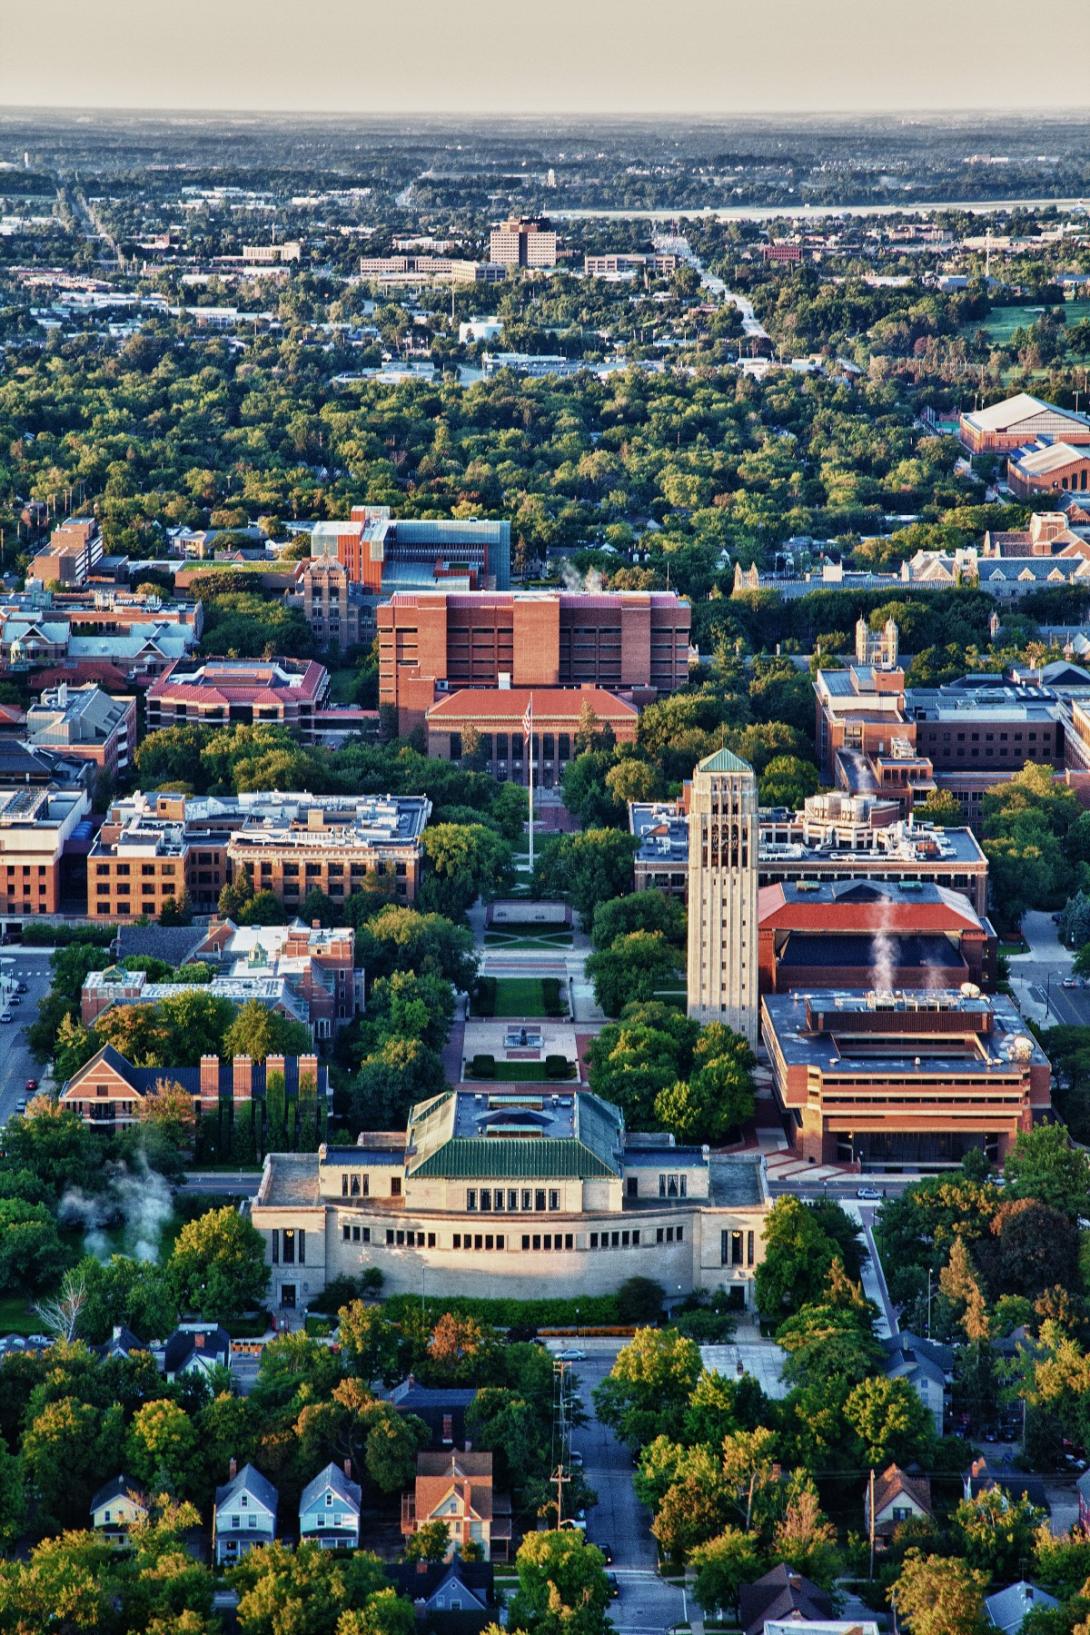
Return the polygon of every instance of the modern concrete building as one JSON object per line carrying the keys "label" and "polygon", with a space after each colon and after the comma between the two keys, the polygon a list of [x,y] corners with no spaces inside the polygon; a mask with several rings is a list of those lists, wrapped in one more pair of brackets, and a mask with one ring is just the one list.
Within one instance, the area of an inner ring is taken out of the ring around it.
{"label": "modern concrete building", "polygon": [[62,858],[75,841],[77,830],[90,811],[90,798],[83,789],[25,787],[0,790],[0,917],[16,919],[60,911]]}
{"label": "modern concrete building", "polygon": [[[787,882],[826,882],[877,879],[894,882],[929,882],[965,895],[979,916],[986,912],[988,864],[977,839],[969,829],[938,829],[928,824],[904,822],[897,801],[834,793],[810,797],[800,811],[766,809],[759,814],[758,880],[761,887]],[[630,829],[639,842],[634,866],[636,889],[654,888],[684,897],[688,891],[689,821],[686,798],[683,802],[630,803]]]}
{"label": "modern concrete building", "polygon": [[751,765],[724,748],[703,759],[694,770],[689,810],[687,986],[689,1015],[703,1023],[719,1021],[746,1037],[755,1049],[757,1041],[758,967],[758,870],[759,832],[756,778]]}
{"label": "modern concrete building", "polygon": [[214,910],[221,888],[245,868],[257,891],[273,890],[289,908],[296,909],[310,890],[319,889],[341,902],[373,875],[384,877],[392,900],[409,905],[415,898],[423,857],[422,836],[432,808],[426,797],[316,796],[303,792],[256,791],[224,796],[190,797],[168,793],[137,794],[114,803],[89,852],[87,876],[88,917],[115,920],[159,915],[167,898],[178,901],[184,891],[198,912]]}
{"label": "modern concrete building", "polygon": [[75,686],[62,683],[57,687],[43,690],[37,702],[28,707],[26,722],[26,740],[30,745],[89,762],[111,777],[128,767],[136,741],[136,701],[134,697],[112,697],[96,685]]}
{"label": "modern concrete building", "polygon": [[530,1296],[558,1284],[594,1293],[612,1291],[629,1276],[645,1272],[672,1290],[725,1289],[740,1303],[751,1304],[753,1275],[762,1253],[762,1230],[768,1199],[762,1159],[750,1154],[710,1156],[706,1148],[680,1147],[662,1135],[626,1135],[620,1110],[585,1090],[547,1091],[527,1086],[520,1091],[448,1090],[413,1108],[407,1133],[365,1132],[352,1147],[322,1146],[316,1154],[268,1154],[250,1217],[266,1241],[274,1306],[302,1306],[330,1280],[376,1266],[389,1292]]}
{"label": "modern concrete building", "polygon": [[510,217],[491,229],[489,259],[494,264],[527,268],[553,268],[557,261],[557,235],[544,218]]}
{"label": "modern concrete building", "polygon": [[655,277],[670,277],[677,270],[678,256],[671,253],[656,253],[616,252],[595,255],[587,254],[584,258],[584,274],[589,277],[612,279],[632,277],[644,272]]}
{"label": "modern concrete building", "polygon": [[[608,730],[619,744],[635,742],[639,713],[634,704],[590,684],[579,687],[464,688],[438,698],[425,712],[428,755],[454,761],[479,761],[498,780],[529,783],[530,740],[525,723],[532,718],[534,787],[552,788],[560,784],[567,764],[580,753],[579,736],[588,710],[598,732]],[[475,745],[473,756],[468,755],[471,741]]]}
{"label": "modern concrete building", "polygon": [[439,696],[459,689],[596,687],[646,702],[684,686],[688,680],[691,610],[689,602],[669,592],[624,591],[610,593],[500,592],[395,594],[378,612],[380,703],[397,709],[402,734],[418,724]]}
{"label": "modern concrete building", "polygon": [[989,1158],[1001,1164],[1017,1134],[1049,1116],[1051,1067],[1011,1000],[984,996],[971,986],[965,991],[859,991],[764,995],[761,1006],[761,1032],[773,1071],[773,1088],[789,1140],[802,1157],[821,1163],[854,1163],[868,1169],[957,1167],[968,1150],[983,1148]]}
{"label": "modern concrete building", "polygon": [[1078,447],[1090,445],[1090,418],[1059,407],[1025,392],[982,409],[960,415],[959,437],[963,447],[971,454],[1008,454],[1043,437]]}
{"label": "modern concrete building", "polygon": [[450,590],[507,589],[510,583],[510,521],[486,519],[402,519],[393,517],[389,506],[355,505],[346,521],[318,522],[310,534],[312,558],[336,558],[347,570],[350,581],[376,597],[388,596],[398,589],[419,590],[439,586]]}

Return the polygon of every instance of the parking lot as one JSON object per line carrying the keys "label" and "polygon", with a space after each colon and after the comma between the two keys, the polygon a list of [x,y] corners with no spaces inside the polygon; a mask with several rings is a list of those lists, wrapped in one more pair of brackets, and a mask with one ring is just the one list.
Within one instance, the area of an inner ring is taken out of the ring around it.
{"label": "parking lot", "polygon": [[[10,1013],[13,1021],[0,1024],[0,1124],[5,1124],[17,1111],[18,1103],[27,1098],[26,1080],[42,1076],[42,1065],[31,1055],[26,1042],[26,1027],[36,1018],[39,1007],[50,987],[50,952],[46,950],[24,950],[17,948],[0,949],[0,982],[4,991],[0,995],[0,1014]],[[7,998],[13,983],[24,982],[28,991],[18,996],[18,1004],[10,1004]]]}

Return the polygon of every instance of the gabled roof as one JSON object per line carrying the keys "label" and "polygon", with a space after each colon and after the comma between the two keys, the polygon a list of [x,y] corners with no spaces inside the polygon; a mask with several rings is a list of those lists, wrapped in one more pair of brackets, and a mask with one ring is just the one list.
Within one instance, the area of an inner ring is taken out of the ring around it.
{"label": "gabled roof", "polygon": [[422,1601],[430,1608],[431,1603],[452,1580],[459,1583],[482,1611],[487,1609],[493,1598],[493,1568],[491,1562],[466,1562],[455,1556],[453,1561],[433,1563],[400,1563],[386,1566],[385,1571],[394,1584],[399,1593],[415,1601]]}
{"label": "gabled roof", "polygon": [[146,1510],[148,1506],[148,1501],[140,1483],[122,1473],[111,1479],[98,1489],[90,1501],[89,1509],[92,1513],[104,1505],[118,1498],[127,1497]]}
{"label": "gabled roof", "polygon": [[179,1327],[167,1340],[164,1349],[164,1372],[176,1373],[186,1365],[194,1354],[209,1363],[227,1362],[230,1354],[230,1337],[225,1329],[217,1325],[197,1325],[193,1327]]}
{"label": "gabled roof", "polygon": [[724,747],[701,760],[698,765],[697,772],[716,773],[746,773],[753,774],[753,768],[743,759]]}
{"label": "gabled roof", "polygon": [[251,1464],[247,1463],[241,1468],[233,1479],[216,1489],[215,1506],[218,1510],[244,1491],[256,1499],[275,1517],[278,1503],[278,1493],[272,1483]]}
{"label": "gabled roof", "polygon": [[1055,1608],[1060,1604],[1056,1598],[1027,1580],[1021,1580],[985,1598],[984,1609],[990,1623],[1006,1635],[1018,1635],[1028,1614],[1037,1608]]}
{"label": "gabled roof", "polygon": [[808,1620],[826,1620],[835,1616],[831,1598],[817,1585],[793,1568],[781,1563],[753,1583],[742,1588],[738,1596],[739,1621],[746,1635],[757,1635],[767,1620],[790,1618],[800,1622]]}
{"label": "gabled roof", "polygon": [[963,417],[976,427],[987,430],[1004,431],[1023,420],[1031,419],[1045,413],[1060,415],[1076,424],[1090,425],[1084,417],[1027,393],[1023,392],[969,414]]}
{"label": "gabled roof", "polygon": [[116,1355],[126,1355],[134,1351],[148,1350],[148,1346],[124,1325],[118,1325],[108,1340],[94,1348],[98,1355],[105,1357]]}
{"label": "gabled roof", "polygon": [[926,1476],[906,1474],[897,1464],[892,1464],[875,1479],[874,1496],[875,1516],[880,1516],[884,1509],[902,1495],[914,1502],[925,1515],[931,1515],[931,1502],[930,1481]]}
{"label": "gabled roof", "polygon": [[359,1514],[362,1501],[362,1487],[349,1477],[339,1465],[331,1461],[303,1488],[300,1498],[300,1512],[307,1510],[329,1489],[347,1506]]}

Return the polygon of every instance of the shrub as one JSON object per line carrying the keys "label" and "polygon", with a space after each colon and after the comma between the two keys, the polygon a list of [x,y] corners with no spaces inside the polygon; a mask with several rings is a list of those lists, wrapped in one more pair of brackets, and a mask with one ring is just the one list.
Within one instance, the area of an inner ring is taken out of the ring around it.
{"label": "shrub", "polygon": [[[477,1318],[480,1322],[506,1329],[534,1329],[555,1326],[613,1326],[623,1321],[618,1308],[617,1295],[586,1296],[576,1298],[541,1298],[520,1300],[512,1298],[427,1297],[425,1303],[426,1321],[432,1326],[443,1313]],[[420,1295],[405,1294],[391,1297],[383,1302],[383,1313],[392,1322],[418,1317],[421,1310]]]}
{"label": "shrub", "polygon": [[560,979],[554,978],[542,978],[541,985],[543,1007],[547,1016],[559,1018],[568,1016],[568,1008],[566,1000],[562,997]]}
{"label": "shrub", "polygon": [[622,1322],[655,1323],[661,1314],[664,1298],[664,1291],[660,1284],[649,1278],[641,1276],[633,1276],[620,1285],[616,1295],[618,1308]]}
{"label": "shrub", "polygon": [[77,943],[84,943],[100,947],[110,947],[116,935],[116,926],[91,923],[53,924],[30,921],[24,925],[21,935],[21,942],[26,946],[62,947]]}
{"label": "shrub", "polygon": [[493,1017],[496,1011],[497,981],[492,977],[482,976],[477,978],[474,984],[472,999],[473,1008],[480,1017]]}
{"label": "shrub", "polygon": [[563,1054],[548,1054],[545,1060],[545,1070],[547,1078],[560,1080],[570,1078],[573,1073],[573,1066]]}
{"label": "shrub", "polygon": [[490,1054],[478,1053],[472,1058],[469,1071],[471,1077],[480,1078],[496,1078],[496,1062],[494,1056]]}

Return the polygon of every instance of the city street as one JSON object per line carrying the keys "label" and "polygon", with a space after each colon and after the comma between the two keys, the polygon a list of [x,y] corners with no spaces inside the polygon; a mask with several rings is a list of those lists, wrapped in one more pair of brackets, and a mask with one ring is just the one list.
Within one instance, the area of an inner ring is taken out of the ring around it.
{"label": "city street", "polygon": [[26,1081],[29,1077],[42,1078],[43,1067],[31,1054],[26,1042],[25,1029],[36,1018],[39,1007],[50,988],[50,950],[6,948],[0,954],[0,978],[25,981],[28,992],[19,996],[20,1003],[11,1010],[14,1021],[0,1025],[0,1125],[5,1124],[15,1114],[18,1102],[27,1098]]}
{"label": "city street", "polygon": [[[615,1569],[630,1568],[653,1570],[657,1562],[657,1549],[649,1531],[649,1514],[638,1504],[632,1484],[633,1469],[629,1450],[595,1417],[592,1390],[609,1373],[624,1338],[579,1340],[577,1348],[587,1350],[587,1361],[573,1364],[579,1394],[591,1423],[573,1433],[572,1450],[583,1455],[585,1480],[598,1496],[598,1502],[588,1513],[588,1539],[608,1544],[613,1553]],[[665,1626],[644,1620],[633,1627],[649,1630]],[[572,1340],[549,1343],[551,1352],[573,1344]]]}
{"label": "city street", "polygon": [[1063,988],[1063,981],[1071,977],[1073,953],[1060,942],[1057,927],[1050,914],[1043,911],[1028,911],[1022,920],[1022,931],[1028,946],[1028,953],[1009,957],[1009,966],[1012,988],[1023,1014],[1045,1025],[1064,1024],[1090,1027],[1090,988]]}

